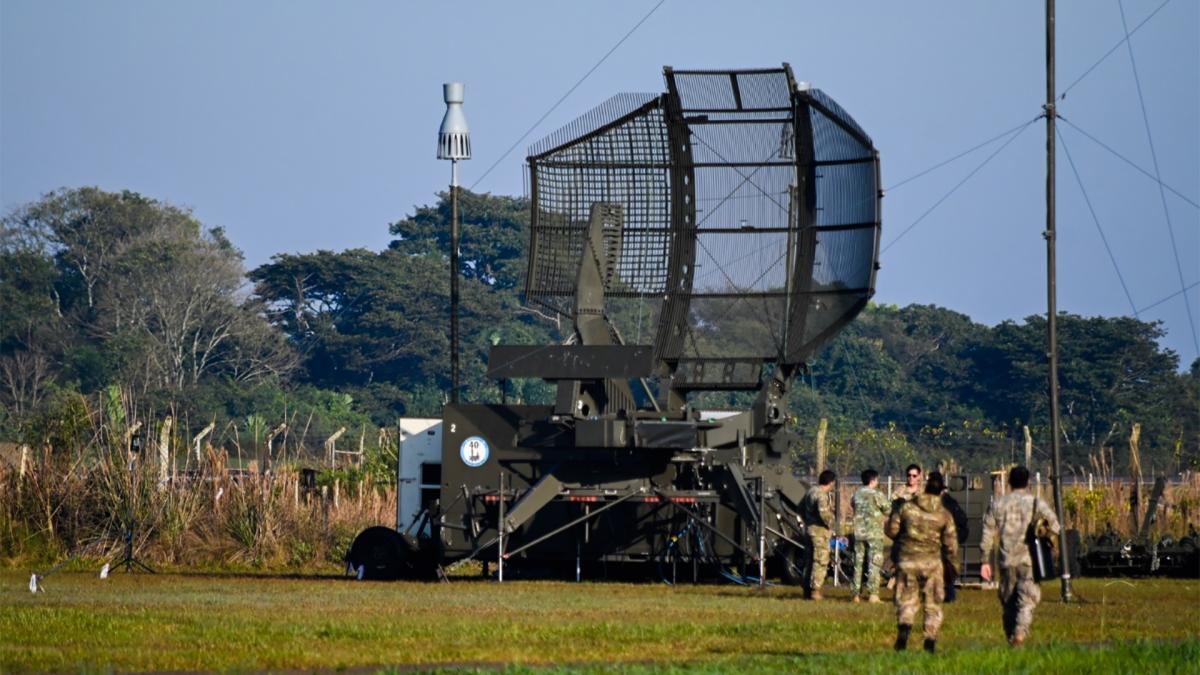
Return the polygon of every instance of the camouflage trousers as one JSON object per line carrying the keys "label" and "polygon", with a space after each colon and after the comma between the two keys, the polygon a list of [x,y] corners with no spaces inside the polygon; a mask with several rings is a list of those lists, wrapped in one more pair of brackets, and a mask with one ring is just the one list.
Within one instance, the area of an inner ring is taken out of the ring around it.
{"label": "camouflage trousers", "polygon": [[999,567],[999,596],[1003,609],[1003,623],[1006,636],[1010,641],[1015,637],[1023,639],[1028,636],[1033,619],[1034,610],[1041,598],[1041,586],[1034,580],[1032,565],[1026,564],[1013,567]]}
{"label": "camouflage trousers", "polygon": [[809,588],[811,592],[819,590],[824,586],[830,559],[830,547],[831,531],[824,527],[809,525],[806,530],[811,545],[812,555],[812,562]]}
{"label": "camouflage trousers", "polygon": [[913,625],[918,610],[923,604],[924,610],[923,632],[925,639],[936,640],[943,617],[942,603],[944,599],[943,564],[940,559],[909,561],[902,560],[898,563],[896,576],[895,597],[898,625]]}
{"label": "camouflage trousers", "polygon": [[865,568],[866,580],[865,589],[869,595],[878,595],[881,569],[884,559],[882,538],[861,538],[856,537],[854,545],[854,572],[851,581],[851,591],[854,596],[859,595]]}

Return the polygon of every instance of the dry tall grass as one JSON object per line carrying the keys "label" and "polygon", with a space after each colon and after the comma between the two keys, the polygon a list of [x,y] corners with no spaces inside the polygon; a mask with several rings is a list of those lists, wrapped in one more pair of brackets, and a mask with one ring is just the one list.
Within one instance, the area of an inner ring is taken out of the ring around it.
{"label": "dry tall grass", "polygon": [[[1102,475],[1093,477],[1092,482],[1064,483],[1064,514],[1067,528],[1078,529],[1083,537],[1112,531],[1124,538],[1131,538],[1136,535],[1145,519],[1152,492],[1153,481],[1143,482],[1137,492],[1130,479]],[[1166,484],[1163,494],[1157,504],[1149,535],[1154,540],[1167,536],[1177,538],[1200,529],[1200,475],[1195,472],[1185,472]],[[846,483],[838,493],[843,533],[852,533],[852,511],[851,498],[858,485],[854,483]],[[1053,499],[1051,483],[1030,486],[1049,499]],[[903,485],[903,479],[894,478],[892,483],[896,489]],[[881,490],[887,491],[887,477],[881,477]],[[1135,495],[1137,506],[1137,526],[1134,525]]]}
{"label": "dry tall grass", "polygon": [[[232,459],[225,449],[199,445],[202,438],[186,438],[165,419],[149,426],[158,432],[155,447],[132,452],[131,438],[140,425],[97,421],[66,448],[20,449],[16,456],[0,457],[0,566],[49,564],[75,555],[93,561],[118,559],[124,551],[126,536],[132,532],[135,554],[149,564],[168,567],[328,569],[340,563],[354,536],[367,526],[394,523],[396,508],[395,485],[374,483],[369,472],[353,468],[323,472],[316,483],[305,481],[294,451],[284,462],[268,454],[257,454],[270,469],[261,472],[255,460],[244,470],[239,445]],[[1103,471],[1095,481],[1066,486],[1064,504],[1067,527],[1078,528],[1084,536],[1111,530],[1128,537],[1136,533],[1132,496],[1140,496],[1136,522],[1141,523],[1151,491]],[[1151,537],[1179,536],[1200,525],[1200,475],[1187,473],[1169,485],[1158,504]],[[849,523],[851,488],[840,493],[843,523]],[[376,458],[377,475],[388,475],[390,460]],[[134,416],[92,414],[88,419],[128,419]],[[381,447],[391,440],[387,433],[379,434]]]}
{"label": "dry tall grass", "polygon": [[113,444],[95,443],[76,453],[45,451],[31,458],[27,450],[14,466],[0,461],[0,564],[44,564],[72,556],[98,561],[118,559],[124,551],[126,535],[132,533],[137,557],[153,565],[201,567],[249,567],[294,568],[339,563],[354,535],[366,526],[394,522],[396,506],[395,486],[375,484],[368,475],[353,470],[324,473],[320,485],[304,487],[297,464],[282,464],[267,472],[230,470],[228,453],[208,447],[202,460],[182,470],[163,471],[155,458],[135,455]]}

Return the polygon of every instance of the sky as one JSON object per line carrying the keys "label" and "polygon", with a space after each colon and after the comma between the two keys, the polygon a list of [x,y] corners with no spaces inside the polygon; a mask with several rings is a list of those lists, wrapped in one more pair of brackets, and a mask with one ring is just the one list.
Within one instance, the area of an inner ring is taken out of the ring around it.
{"label": "sky", "polygon": [[[57,188],[95,185],[107,190],[131,190],[190,209],[208,227],[222,226],[252,268],[279,254],[388,245],[388,225],[433,202],[449,181],[449,164],[435,159],[443,81],[463,81],[474,157],[460,167],[462,185],[492,194],[523,195],[522,164],[528,146],[618,92],[662,92],[662,68],[772,67],[788,61],[798,77],[831,94],[872,137],[880,152],[884,188],[883,250],[875,300],[893,304],[937,304],[990,325],[1046,312],[1045,122],[1037,119],[1045,101],[1044,5],[1041,1],[971,2],[940,0],[838,2],[669,0],[400,2],[3,0],[0,4],[0,208],[6,213]],[[1200,353],[1200,285],[1200,251],[1200,1],[1183,0],[1058,0],[1057,71],[1061,140],[1058,146],[1058,306],[1063,312],[1160,320],[1185,369]],[[943,161],[1029,122],[1025,127],[938,168]]]}

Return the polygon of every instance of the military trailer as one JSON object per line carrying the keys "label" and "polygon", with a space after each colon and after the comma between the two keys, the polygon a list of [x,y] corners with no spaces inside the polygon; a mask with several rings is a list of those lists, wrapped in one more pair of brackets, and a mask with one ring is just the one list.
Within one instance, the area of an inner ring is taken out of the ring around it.
{"label": "military trailer", "polygon": [[[488,375],[498,381],[536,377],[554,385],[554,403],[528,405],[505,402],[446,404],[440,426],[441,462],[421,479],[422,508],[405,513],[397,528],[371,528],[360,535],[346,556],[350,567],[366,578],[431,578],[455,563],[476,559],[513,575],[611,576],[633,572],[681,581],[775,573],[798,581],[804,544],[798,507],[807,486],[792,474],[790,451],[799,437],[785,400],[808,359],[864,308],[874,292],[881,226],[879,156],[870,138],[831,96],[798,81],[786,63],[781,68],[709,71],[664,69],[665,92],[615,96],[533,146],[527,158],[531,213],[525,302],[545,315],[561,317],[571,329],[561,345],[495,345],[489,354]],[[740,393],[746,407],[720,413],[702,411],[696,397]]]}

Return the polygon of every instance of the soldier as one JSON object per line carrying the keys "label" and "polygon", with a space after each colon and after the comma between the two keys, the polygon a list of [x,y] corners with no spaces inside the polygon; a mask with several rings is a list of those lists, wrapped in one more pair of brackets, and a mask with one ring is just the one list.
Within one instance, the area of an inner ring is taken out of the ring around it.
{"label": "soldier", "polygon": [[860,587],[865,565],[866,579],[866,590],[869,595],[868,602],[879,603],[879,576],[884,558],[883,551],[883,526],[890,509],[890,502],[878,489],[878,472],[873,469],[862,471],[861,477],[863,485],[852,497],[852,504],[854,512],[854,574],[851,580],[852,602],[860,602]]}
{"label": "soldier", "polygon": [[[890,496],[892,500],[892,508],[895,512],[906,502],[911,500],[921,493],[921,487],[922,469],[918,464],[912,463],[905,469],[906,479],[905,484],[895,489]],[[888,579],[887,588],[892,589],[895,584],[895,578],[898,548],[894,545],[891,552],[883,566],[882,573],[884,577]]]}
{"label": "soldier", "polygon": [[921,494],[922,488],[921,482],[922,476],[922,468],[916,463],[908,465],[906,469],[906,483],[894,490],[891,496],[894,502],[898,500],[908,501]]}
{"label": "soldier", "polygon": [[810,576],[809,597],[813,600],[823,599],[821,589],[824,584],[830,557],[830,542],[834,520],[832,493],[837,476],[833,471],[825,470],[818,476],[818,485],[811,487],[802,500],[801,510],[812,553],[812,564]]}
{"label": "soldier", "polygon": [[914,619],[923,595],[924,601],[924,620],[923,627],[925,651],[933,653],[943,616],[941,605],[944,593],[943,576],[943,561],[948,561],[957,574],[960,570],[956,532],[952,517],[942,505],[941,496],[944,484],[940,476],[931,476],[926,483],[924,492],[892,512],[887,524],[886,533],[899,549],[895,602],[896,602],[898,631],[895,647],[897,651],[905,650]]}
{"label": "soldier", "polygon": [[[1057,535],[1060,527],[1054,512],[1045,500],[1038,499],[1028,491],[1029,470],[1022,466],[1017,466],[1009,471],[1008,482],[1013,491],[991,503],[985,516],[981,542],[981,549],[987,561],[997,543],[999,550],[999,597],[1003,610],[1003,623],[1006,637],[1012,647],[1021,647],[1027,639],[1033,618],[1034,609],[1040,600],[1042,590],[1034,578],[1027,537],[1038,519],[1044,520],[1050,532]],[[981,577],[989,582],[993,576],[992,566],[985,562],[981,567]]]}

